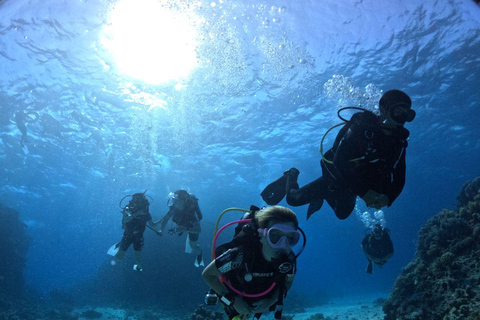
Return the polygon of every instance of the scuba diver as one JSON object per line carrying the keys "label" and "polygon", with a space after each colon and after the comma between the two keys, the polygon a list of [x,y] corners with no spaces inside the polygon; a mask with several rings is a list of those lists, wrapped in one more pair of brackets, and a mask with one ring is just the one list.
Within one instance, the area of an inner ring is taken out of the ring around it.
{"label": "scuba diver", "polygon": [[[284,175],[266,187],[261,193],[263,200],[270,205],[274,205],[281,201],[285,195],[288,204],[292,206],[299,206],[308,204],[307,219],[322,207],[325,199],[339,219],[345,219],[350,215],[354,208],[357,196],[361,197],[368,207],[379,209],[385,206],[390,206],[400,194],[405,184],[405,173],[406,169],[405,158],[407,143],[409,132],[404,126],[405,122],[411,122],[415,117],[416,113],[411,108],[411,100],[407,94],[399,90],[394,89],[384,93],[379,102],[380,115],[376,116],[373,112],[357,107],[346,107],[339,110],[338,115],[344,122],[329,129],[323,138],[320,147],[322,173],[322,177],[300,188],[297,181],[300,171],[295,168],[285,171]],[[330,130],[343,124],[336,138],[332,148],[323,155],[323,140]],[[358,109],[364,111],[354,113],[349,121],[340,116],[340,112],[346,109]]]}
{"label": "scuba diver", "polygon": [[[283,300],[293,283],[296,272],[296,260],[304,248],[306,241],[304,233],[298,226],[298,221],[294,212],[290,209],[280,206],[276,206],[260,209],[253,206],[250,211],[242,210],[248,213],[240,220],[232,222],[224,226],[216,233],[212,250],[212,262],[203,270],[202,277],[211,288],[206,297],[206,304],[213,305],[220,299],[229,320],[247,319],[253,315],[258,319],[266,310],[275,311],[275,319],[282,319]],[[225,228],[234,224],[239,224],[235,229],[235,236],[231,242],[215,247],[218,236]],[[293,248],[300,240],[300,231],[304,239],[302,248],[298,254],[293,253]]]}
{"label": "scuba diver", "polygon": [[26,124],[28,123],[35,122],[38,118],[38,114],[34,112],[26,112],[22,110],[23,111],[19,111],[15,112],[14,116],[14,120],[18,129],[19,129],[22,135],[22,137],[20,143],[22,148],[25,148],[24,143],[27,142],[27,129]]}
{"label": "scuba diver", "polygon": [[143,271],[142,266],[142,251],[144,244],[144,239],[143,234],[147,225],[151,229],[157,233],[156,228],[159,222],[155,223],[152,221],[152,217],[149,212],[149,207],[150,203],[145,195],[145,192],[133,194],[131,199],[127,205],[122,208],[121,203],[126,196],[120,202],[120,206],[123,210],[122,213],[122,228],[124,229],[124,233],[120,242],[111,247],[107,253],[110,255],[115,256],[120,261],[124,259],[127,250],[133,243],[134,253],[136,263],[133,268],[135,271]]}
{"label": "scuba diver", "polygon": [[374,262],[381,267],[384,264],[393,256],[394,251],[393,244],[389,235],[390,231],[389,229],[385,228],[380,224],[376,224],[374,227],[372,232],[366,235],[362,242],[361,246],[363,251],[368,259],[368,263],[366,271],[367,273],[372,274],[373,272],[373,262]]}
{"label": "scuba diver", "polygon": [[169,199],[167,203],[169,210],[165,216],[161,220],[161,225],[159,235],[163,235],[163,230],[170,219],[176,224],[167,230],[171,235],[175,233],[179,236],[186,232],[187,234],[185,253],[194,253],[196,257],[194,264],[197,267],[204,266],[203,256],[202,251],[197,242],[201,231],[200,221],[202,220],[203,216],[198,203],[198,199],[195,195],[191,194],[184,190],[178,190],[169,194]]}

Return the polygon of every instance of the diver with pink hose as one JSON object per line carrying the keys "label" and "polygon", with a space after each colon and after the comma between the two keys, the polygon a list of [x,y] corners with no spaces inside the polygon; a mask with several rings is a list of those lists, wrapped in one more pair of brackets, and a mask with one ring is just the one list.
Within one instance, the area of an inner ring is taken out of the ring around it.
{"label": "diver with pink hose", "polygon": [[[296,259],[304,248],[306,241],[303,231],[298,227],[298,221],[294,212],[286,207],[275,206],[261,209],[254,207],[247,213],[242,220],[231,222],[220,229],[215,236],[212,251],[212,261],[201,274],[212,290],[206,296],[206,304],[214,304],[219,298],[230,320],[246,319],[254,315],[258,320],[262,313],[268,310],[275,311],[275,318],[280,319],[283,306],[283,299],[292,285],[296,271]],[[229,243],[216,247],[219,234],[226,228],[234,224],[238,224],[234,239]],[[294,253],[293,249],[299,242],[302,233],[304,239],[303,245],[298,253]]]}

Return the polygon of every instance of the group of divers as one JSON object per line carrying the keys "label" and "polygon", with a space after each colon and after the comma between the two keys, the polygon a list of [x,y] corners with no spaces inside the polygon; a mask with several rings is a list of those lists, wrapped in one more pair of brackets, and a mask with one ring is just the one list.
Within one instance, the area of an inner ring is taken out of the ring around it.
{"label": "group of divers", "polygon": [[[297,180],[300,172],[295,167],[285,171],[281,177],[268,185],[260,195],[269,206],[261,208],[251,206],[249,210],[236,208],[226,209],[220,216],[215,227],[215,234],[212,246],[212,262],[203,269],[202,277],[211,289],[205,297],[205,303],[211,305],[220,301],[229,319],[239,320],[254,317],[258,319],[267,310],[273,311],[276,319],[281,319],[284,299],[293,282],[296,271],[296,261],[306,245],[306,237],[298,222],[296,214],[289,208],[276,205],[286,196],[287,204],[294,207],[308,204],[307,219],[322,207],[325,199],[340,220],[346,219],[354,210],[357,196],[363,199],[367,207],[378,209],[391,206],[404,187],[406,166],[405,157],[409,132],[403,125],[413,120],[416,115],[409,96],[402,91],[394,89],[384,93],[379,102],[379,115],[357,106],[339,109],[338,116],[343,122],[333,127],[342,126],[331,149],[323,153],[323,138],[320,146],[322,177],[300,188]],[[119,205],[123,208],[122,226],[125,231],[121,240],[107,252],[119,260],[123,259],[129,246],[133,244],[136,263],[133,270],[142,271],[141,254],[144,240],[143,234],[147,226],[161,235],[170,220],[174,226],[167,231],[171,234],[187,235],[186,252],[195,254],[195,267],[204,266],[202,251],[197,242],[201,229],[202,214],[196,197],[185,190],[178,190],[169,194],[167,214],[157,222],[153,222],[149,210],[149,202],[145,193],[134,193],[126,206]],[[393,245],[387,229],[378,222],[363,240],[361,246],[368,260],[367,273],[373,273],[373,263],[382,265],[393,256]],[[243,216],[240,220],[231,222],[218,229],[221,217],[229,210],[241,211]],[[232,241],[217,246],[217,240],[220,233],[230,226],[236,226]],[[342,117],[341,112],[345,109],[359,109],[349,120]]]}

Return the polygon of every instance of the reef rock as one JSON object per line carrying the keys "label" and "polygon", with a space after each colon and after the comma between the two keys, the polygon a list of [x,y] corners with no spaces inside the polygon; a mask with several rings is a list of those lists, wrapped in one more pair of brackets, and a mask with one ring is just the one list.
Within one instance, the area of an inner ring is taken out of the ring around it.
{"label": "reef rock", "polygon": [[427,222],[420,230],[416,254],[413,260],[404,268],[402,273],[397,279],[390,296],[384,304],[385,320],[407,319],[430,320],[480,319],[480,177],[471,182],[466,183],[458,197],[458,210],[444,210]]}
{"label": "reef rock", "polygon": [[15,210],[5,206],[0,203],[0,292],[12,296],[19,296],[23,294],[24,288],[24,284],[23,271],[26,264],[26,255],[30,244],[30,240],[26,233],[27,226],[18,219],[19,213]]}

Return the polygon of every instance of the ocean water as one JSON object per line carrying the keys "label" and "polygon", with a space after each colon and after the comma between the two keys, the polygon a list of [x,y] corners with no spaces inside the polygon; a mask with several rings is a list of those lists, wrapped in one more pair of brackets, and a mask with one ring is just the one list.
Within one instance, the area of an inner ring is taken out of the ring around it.
{"label": "ocean water", "polygon": [[[300,170],[299,182],[301,186],[321,176],[319,144],[327,129],[340,121],[335,114],[340,107],[358,105],[374,110],[382,91],[398,88],[410,94],[418,117],[406,126],[411,132],[407,154],[406,188],[392,206],[382,210],[395,247],[395,256],[371,275],[365,273],[366,260],[359,246],[368,226],[360,217],[367,209],[358,201],[358,210],[345,221],[338,220],[327,205],[306,222],[306,207],[294,208],[308,237],[306,249],[299,258],[297,275],[292,291],[313,301],[330,297],[377,294],[386,298],[402,268],[413,258],[418,231],[425,222],[443,208],[456,208],[456,197],[464,183],[479,175],[480,145],[479,111],[480,91],[480,6],[473,0],[442,2],[405,0],[387,4],[380,1],[306,1],[223,1],[1,0],[0,5],[0,202],[19,211],[32,240],[24,273],[26,285],[45,295],[61,290],[88,304],[93,300],[102,306],[159,305],[165,309],[186,311],[203,302],[206,287],[190,255],[183,253],[185,238],[166,235],[161,238],[145,230],[144,273],[134,273],[132,248],[123,262],[117,264],[105,252],[122,237],[119,202],[125,195],[146,191],[152,199],[151,212],[155,221],[167,213],[167,193],[182,188],[198,196],[204,216],[200,244],[206,253],[210,251],[214,224],[222,209],[265,205],[260,196],[262,189],[293,165]],[[27,138],[24,144],[15,113],[28,112],[26,122]],[[324,144],[330,147],[336,134],[328,134]],[[224,222],[238,218],[241,214],[231,214]]]}

